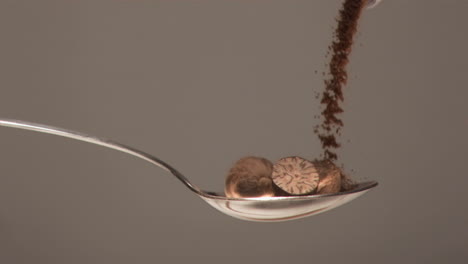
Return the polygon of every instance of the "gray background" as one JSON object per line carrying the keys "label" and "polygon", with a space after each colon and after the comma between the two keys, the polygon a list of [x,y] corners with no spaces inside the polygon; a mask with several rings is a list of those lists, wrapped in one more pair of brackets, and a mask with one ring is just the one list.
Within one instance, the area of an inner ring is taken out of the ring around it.
{"label": "gray background", "polygon": [[[468,59],[468,2],[464,0],[388,0],[363,15],[350,68],[350,80],[346,91],[344,144],[341,160],[356,179],[376,179],[380,184],[378,188],[349,204],[321,215],[290,222],[261,224],[234,219],[215,211],[168,174],[140,160],[103,148],[66,139],[8,128],[0,128],[0,263],[163,263],[189,261],[218,263],[464,263],[468,255],[467,173],[468,135],[467,77]],[[31,121],[73,129],[114,139],[154,154],[173,165],[203,189],[222,190],[226,172],[234,161],[245,155],[259,155],[274,160],[290,154],[314,158],[320,154],[319,144],[312,131],[319,105],[313,94],[323,88],[321,72],[325,69],[327,47],[330,41],[340,0],[270,0],[266,1],[194,0],[115,0],[101,1],[1,0],[0,5],[0,116]]]}

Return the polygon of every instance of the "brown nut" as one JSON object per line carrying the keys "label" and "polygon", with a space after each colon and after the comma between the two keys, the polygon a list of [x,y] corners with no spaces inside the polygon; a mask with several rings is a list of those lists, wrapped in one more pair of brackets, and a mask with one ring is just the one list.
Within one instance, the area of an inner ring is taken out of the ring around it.
{"label": "brown nut", "polygon": [[225,193],[227,197],[237,198],[248,197],[270,197],[275,195],[275,194],[271,177],[273,164],[267,159],[258,157],[245,157],[236,162],[229,172],[225,182]]}
{"label": "brown nut", "polygon": [[341,190],[341,180],[342,174],[340,168],[335,165],[332,161],[328,160],[322,160],[318,161],[313,162],[316,167],[318,171],[320,180],[319,181],[317,189],[317,194],[323,194],[336,193]]}
{"label": "brown nut", "polygon": [[319,175],[313,163],[300,157],[287,157],[281,159],[274,164],[272,178],[275,185],[288,194],[293,195],[304,195],[313,193],[317,188],[319,180]]}

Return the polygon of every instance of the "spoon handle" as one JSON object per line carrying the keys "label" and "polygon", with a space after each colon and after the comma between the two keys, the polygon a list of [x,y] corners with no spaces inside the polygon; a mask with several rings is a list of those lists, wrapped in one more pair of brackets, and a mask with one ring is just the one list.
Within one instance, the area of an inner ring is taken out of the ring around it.
{"label": "spoon handle", "polygon": [[98,145],[119,151],[132,155],[151,163],[171,173],[191,190],[200,195],[201,190],[196,186],[191,183],[188,179],[170,165],[152,155],[131,147],[108,139],[97,137],[74,131],[51,126],[40,124],[24,121],[8,119],[0,119],[0,126],[16,128],[65,137]]}

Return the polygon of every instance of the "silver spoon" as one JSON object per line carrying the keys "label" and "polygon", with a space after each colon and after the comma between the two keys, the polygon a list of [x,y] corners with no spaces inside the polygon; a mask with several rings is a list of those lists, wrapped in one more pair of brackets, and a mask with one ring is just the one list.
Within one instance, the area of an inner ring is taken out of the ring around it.
{"label": "silver spoon", "polygon": [[66,137],[106,147],[126,153],[135,156],[153,164],[169,172],[179,180],[189,189],[213,207],[226,214],[236,218],[252,221],[285,221],[315,215],[332,209],[348,202],[362,195],[377,185],[377,182],[371,181],[359,183],[356,188],[350,191],[333,194],[300,196],[282,197],[237,198],[228,198],[221,194],[204,191],[192,183],[184,176],[179,172],[168,164],[152,155],[136,149],[110,140],[88,135],[82,133],[50,126],[17,120],[4,119],[0,119],[0,126],[11,127]]}
{"label": "silver spoon", "polygon": [[381,0],[368,0],[367,2],[367,6],[365,6],[369,9],[373,8],[381,2]]}

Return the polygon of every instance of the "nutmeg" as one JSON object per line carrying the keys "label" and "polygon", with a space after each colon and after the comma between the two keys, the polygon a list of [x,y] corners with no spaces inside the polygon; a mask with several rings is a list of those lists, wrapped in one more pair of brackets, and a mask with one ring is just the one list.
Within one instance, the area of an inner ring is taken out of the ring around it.
{"label": "nutmeg", "polygon": [[305,195],[313,193],[317,188],[319,180],[319,175],[313,163],[300,157],[295,156],[293,157],[288,157],[280,159],[274,164],[272,176],[273,182],[281,191],[291,195]]}
{"label": "nutmeg", "polygon": [[323,194],[336,193],[342,191],[347,191],[353,189],[356,185],[354,181],[350,177],[344,173],[342,169],[336,165],[329,159],[323,160],[317,160],[313,161],[318,171],[320,180],[317,189],[317,194]]}
{"label": "nutmeg", "polygon": [[275,195],[273,187],[272,177],[271,179],[273,165],[270,161],[264,158],[251,156],[249,157],[245,157],[236,162],[229,172],[225,182],[225,193],[227,197],[237,198],[250,197],[270,197]]}
{"label": "nutmeg", "polygon": [[332,161],[327,159],[325,160],[317,160],[313,162],[318,171],[319,175],[319,181],[317,189],[317,194],[323,194],[336,193],[341,190],[341,172],[340,168],[335,165]]}

